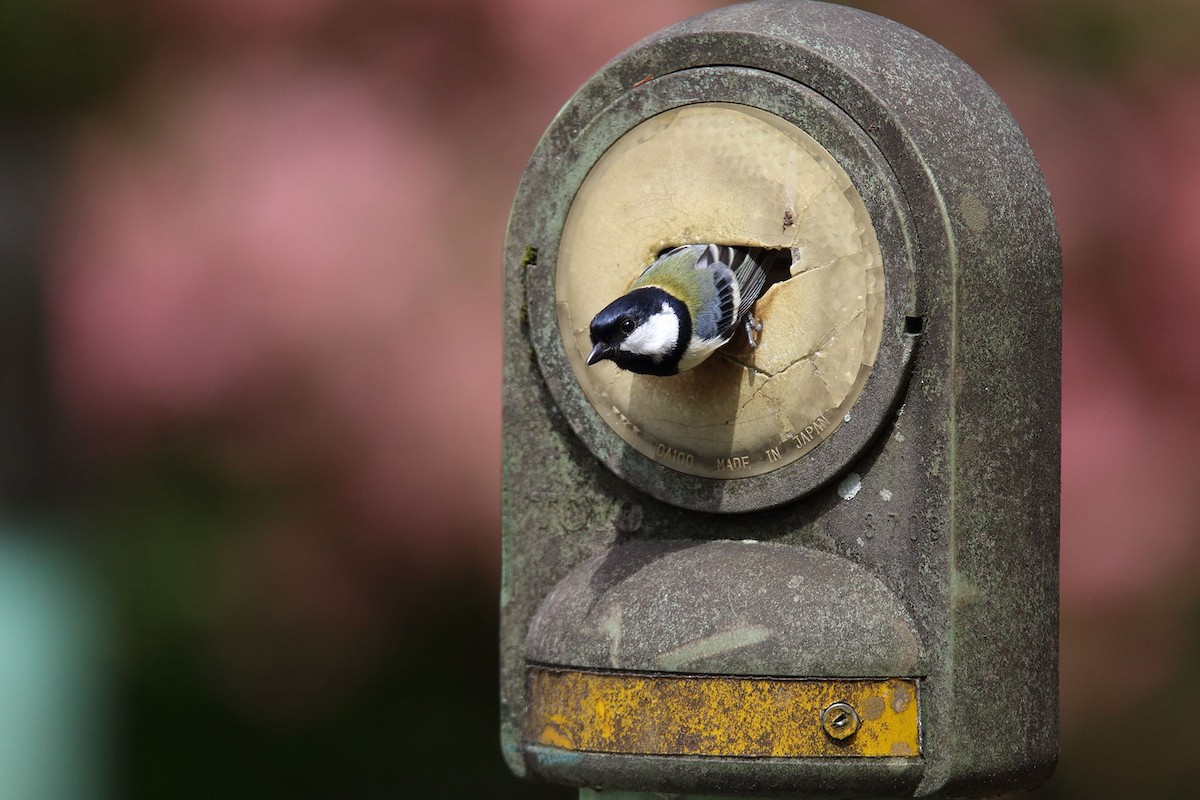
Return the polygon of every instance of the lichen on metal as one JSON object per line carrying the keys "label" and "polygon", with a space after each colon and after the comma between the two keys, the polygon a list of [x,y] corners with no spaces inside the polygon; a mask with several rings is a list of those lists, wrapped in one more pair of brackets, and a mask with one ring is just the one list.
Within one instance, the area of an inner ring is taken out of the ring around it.
{"label": "lichen on metal", "polygon": [[[529,669],[529,711],[525,736],[532,742],[565,750],[650,755],[692,755],[749,758],[844,757],[920,757],[918,683],[910,679],[868,680],[805,680],[617,672],[595,672],[535,666]],[[837,703],[853,708],[857,721],[853,734],[834,737],[825,731],[825,711]]]}

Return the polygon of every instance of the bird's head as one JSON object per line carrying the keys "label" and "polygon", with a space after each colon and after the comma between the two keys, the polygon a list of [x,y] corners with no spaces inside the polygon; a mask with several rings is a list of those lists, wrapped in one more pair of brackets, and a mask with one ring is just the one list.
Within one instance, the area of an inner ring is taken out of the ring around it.
{"label": "bird's head", "polygon": [[589,326],[593,348],[587,359],[588,366],[605,359],[611,360],[620,368],[646,375],[672,375],[677,372],[680,359],[691,337],[691,321],[684,304],[659,287],[643,287],[634,290],[612,302],[595,316]]}

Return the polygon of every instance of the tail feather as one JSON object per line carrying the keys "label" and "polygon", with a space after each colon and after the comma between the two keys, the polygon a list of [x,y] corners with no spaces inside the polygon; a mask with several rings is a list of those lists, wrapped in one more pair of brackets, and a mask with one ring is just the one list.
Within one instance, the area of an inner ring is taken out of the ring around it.
{"label": "tail feather", "polygon": [[727,262],[733,270],[740,288],[740,300],[736,318],[739,322],[749,313],[752,306],[762,294],[767,278],[767,269],[774,258],[774,251],[769,251],[762,248],[730,248],[734,253],[735,263]]}
{"label": "tail feather", "polygon": [[780,255],[781,251],[755,247],[750,248],[710,244],[699,257],[696,265],[698,269],[712,268],[713,263],[725,265],[732,272],[732,280],[737,284],[736,307],[734,307],[735,295],[733,288],[724,278],[718,278],[716,286],[720,300],[720,317],[718,328],[723,331],[732,331],[749,313],[753,305],[763,293],[767,280],[767,272]]}

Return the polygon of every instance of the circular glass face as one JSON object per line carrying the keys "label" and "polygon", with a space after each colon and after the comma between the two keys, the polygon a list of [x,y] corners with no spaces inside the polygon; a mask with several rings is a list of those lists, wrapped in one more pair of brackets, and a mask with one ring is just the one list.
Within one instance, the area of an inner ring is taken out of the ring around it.
{"label": "circular glass face", "polygon": [[[883,258],[867,209],[846,172],[827,150],[794,124],[763,110],[726,102],[683,106],[656,115],[626,132],[592,167],[571,205],[560,243],[556,277],[558,326],[576,379],[599,415],[618,435],[646,457],[680,472],[711,478],[740,478],[766,473],[795,461],[823,442],[852,411],[879,352],[885,308]],[[753,308],[763,327],[753,350],[742,333],[696,368],[668,377],[643,376],[619,369],[609,360],[586,366],[591,346],[589,324],[595,313],[622,294],[662,250],[693,242],[787,249],[791,255],[790,277],[773,284]]]}

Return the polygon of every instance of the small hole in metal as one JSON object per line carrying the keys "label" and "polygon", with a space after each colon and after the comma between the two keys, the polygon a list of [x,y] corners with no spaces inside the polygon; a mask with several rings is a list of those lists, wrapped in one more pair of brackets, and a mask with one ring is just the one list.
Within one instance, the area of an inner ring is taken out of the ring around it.
{"label": "small hole in metal", "polygon": [[919,316],[905,316],[904,333],[907,335],[919,335],[923,329],[923,318]]}

